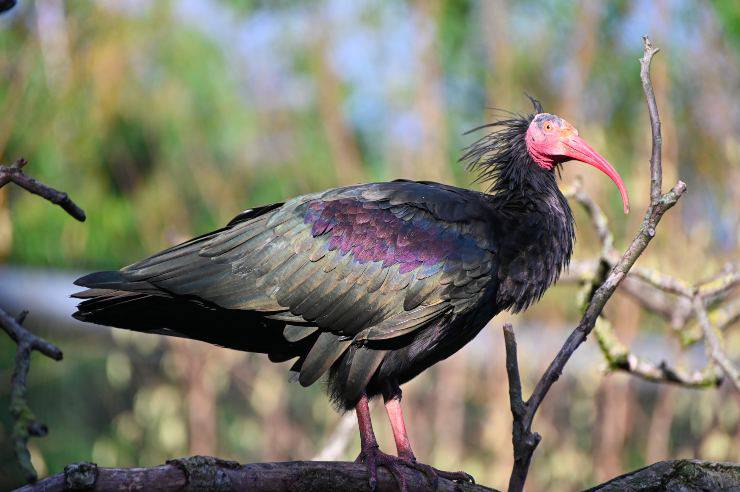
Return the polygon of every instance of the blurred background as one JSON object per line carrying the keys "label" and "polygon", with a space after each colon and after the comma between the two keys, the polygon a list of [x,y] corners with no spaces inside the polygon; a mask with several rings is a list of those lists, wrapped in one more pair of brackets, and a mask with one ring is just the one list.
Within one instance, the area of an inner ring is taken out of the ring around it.
{"label": "blurred background", "polygon": [[[739,256],[740,158],[740,3],[732,1],[403,1],[101,1],[23,0],[0,20],[0,159],[4,164],[24,155],[28,174],[69,193],[87,211],[88,221],[79,224],[45,201],[8,185],[0,194],[0,306],[14,313],[29,308],[28,328],[58,344],[66,356],[60,364],[34,355],[29,382],[30,405],[51,430],[47,438],[31,440],[32,460],[42,476],[60,472],[67,463],[88,459],[102,466],[152,466],[179,455],[210,454],[243,462],[308,459],[318,456],[350,460],[360,452],[353,419],[332,411],[319,383],[306,390],[288,381],[287,364],[202,344],[83,325],[70,319],[74,277],[95,269],[115,269],[182,240],[220,226],[242,209],[338,185],[401,178],[431,179],[479,189],[456,159],[477,137],[462,132],[502,115],[493,108],[530,112],[524,90],[542,99],[545,109],[564,117],[619,170],[629,187],[634,213],[623,216],[615,186],[593,169],[565,166],[565,185],[581,174],[587,190],[607,212],[620,251],[640,224],[648,195],[649,125],[639,78],[640,35],[648,34],[662,51],[654,60],[653,77],[663,122],[665,187],[682,178],[690,191],[661,224],[661,229],[640,263],[694,282],[711,275]],[[680,457],[740,461],[740,405],[731,388],[693,390],[647,383],[621,373],[607,374],[595,341],[590,340],[577,353],[539,412],[534,426],[543,436],[530,472],[529,490],[568,490],[585,487],[658,460]],[[505,488],[512,461],[511,426],[500,325],[511,320],[517,329],[526,394],[579,318],[575,285],[552,288],[538,305],[518,316],[501,315],[467,348],[406,385],[404,395],[412,442],[419,459],[442,469],[465,469],[481,483]],[[620,338],[642,356],[692,369],[705,364],[701,344],[685,352],[667,325],[618,292],[606,308]],[[9,444],[8,390],[15,345],[3,334],[0,345],[0,489],[21,484]],[[601,248],[586,216],[574,206],[579,227],[575,258],[592,258]],[[378,404],[376,429],[384,449],[393,451],[393,441]],[[728,352],[740,355],[740,329],[727,332]]]}

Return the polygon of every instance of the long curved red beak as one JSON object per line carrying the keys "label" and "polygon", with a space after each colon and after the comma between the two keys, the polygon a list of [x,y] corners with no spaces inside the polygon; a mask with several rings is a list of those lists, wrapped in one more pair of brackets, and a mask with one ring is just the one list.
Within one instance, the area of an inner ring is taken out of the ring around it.
{"label": "long curved red beak", "polygon": [[590,165],[605,173],[617,185],[623,203],[624,213],[629,213],[629,200],[627,191],[623,181],[619,174],[604,157],[599,154],[583,140],[580,136],[574,135],[562,140],[564,147],[564,155],[570,158]]}

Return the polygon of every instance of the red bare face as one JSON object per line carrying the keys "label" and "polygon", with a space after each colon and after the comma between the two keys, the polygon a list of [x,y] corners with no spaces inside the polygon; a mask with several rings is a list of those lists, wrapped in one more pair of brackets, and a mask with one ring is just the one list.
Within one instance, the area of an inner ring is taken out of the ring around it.
{"label": "red bare face", "polygon": [[629,212],[629,201],[625,185],[616,170],[578,135],[578,131],[569,123],[560,117],[547,113],[540,113],[535,116],[526,133],[526,143],[528,151],[537,165],[546,170],[552,169],[554,165],[570,160],[576,160],[594,166],[609,176],[618,187],[623,203],[625,213]]}

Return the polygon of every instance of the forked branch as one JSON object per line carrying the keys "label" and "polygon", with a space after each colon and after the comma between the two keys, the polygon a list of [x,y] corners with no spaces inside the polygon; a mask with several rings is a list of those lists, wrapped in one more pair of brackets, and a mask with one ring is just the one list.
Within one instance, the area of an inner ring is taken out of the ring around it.
{"label": "forked branch", "polygon": [[720,336],[716,330],[712,325],[707,314],[702,297],[698,294],[693,297],[693,306],[698,320],[703,332],[709,358],[718,364],[736,389],[740,392],[740,371],[732,362],[724,351],[720,340]]}
{"label": "forked branch", "polygon": [[16,319],[0,308],[0,325],[17,345],[14,370],[11,379],[10,404],[10,414],[14,421],[11,438],[16,458],[27,482],[36,481],[37,475],[31,461],[27,445],[29,437],[44,437],[48,431],[47,427],[36,419],[26,400],[27,384],[27,377],[30,366],[31,353],[35,350],[54,360],[59,361],[64,357],[60,349],[22,327],[27,312],[23,311]]}
{"label": "forked branch", "polygon": [[[564,367],[576,349],[583,343],[594,328],[595,324],[605,305],[638,258],[644,251],[656,232],[656,228],[664,213],[676,204],[687,188],[681,180],[666,195],[661,192],[662,171],[661,164],[661,146],[660,123],[649,71],[651,61],[657,49],[653,48],[648,38],[644,36],[644,56],[640,60],[642,82],[648,104],[652,133],[652,152],[650,162],[651,175],[650,202],[639,230],[630,244],[608,273],[603,278],[596,281],[597,288],[593,292],[581,321],[569,336],[537,384],[530,398],[526,401],[516,402],[512,401],[514,424],[513,443],[515,458],[508,489],[510,491],[521,491],[524,487],[532,455],[539,441],[537,434],[532,432],[532,423],[537,410],[552,386],[562,373]],[[510,394],[516,397],[516,388],[521,385],[518,380],[518,371],[508,370],[508,364],[516,361],[514,337],[513,331],[504,329],[507,352],[507,371],[509,375]]]}
{"label": "forked branch", "polygon": [[[44,437],[48,431],[46,426],[38,421],[29,407],[26,399],[27,385],[27,378],[30,366],[31,352],[37,351],[58,362],[63,356],[62,351],[54,345],[28,331],[22,325],[27,314],[26,310],[15,318],[0,308],[0,326],[17,345],[14,370],[11,378],[10,413],[14,421],[11,437],[15,455],[27,482],[36,481],[37,475],[31,461],[27,445],[30,437]],[[66,194],[48,186],[26,175],[22,169],[27,163],[26,159],[20,159],[10,166],[0,165],[0,189],[11,181],[30,192],[40,196],[61,207],[77,220],[85,221],[85,213]]]}

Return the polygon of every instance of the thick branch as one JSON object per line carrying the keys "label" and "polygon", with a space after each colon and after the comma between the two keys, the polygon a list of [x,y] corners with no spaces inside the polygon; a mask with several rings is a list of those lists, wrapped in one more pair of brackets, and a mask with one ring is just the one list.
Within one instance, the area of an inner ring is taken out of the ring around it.
{"label": "thick branch", "polygon": [[23,312],[18,318],[14,318],[0,308],[0,325],[17,344],[14,370],[11,379],[10,412],[14,422],[11,438],[15,454],[19,464],[23,471],[26,481],[36,481],[37,475],[30,459],[30,454],[27,447],[28,440],[31,436],[36,437],[44,437],[48,431],[46,426],[42,422],[37,421],[26,400],[27,382],[27,377],[30,366],[31,351],[35,350],[54,360],[61,360],[63,356],[62,352],[54,345],[34,335],[21,326],[27,312]]}
{"label": "thick branch", "polygon": [[740,465],[733,463],[724,463],[695,460],[673,460],[658,462],[644,468],[622,475],[590,489],[586,492],[641,491],[656,490],[736,490],[740,484]]}
{"label": "thick branch", "polygon": [[71,216],[79,221],[85,221],[86,217],[85,212],[71,200],[71,198],[65,193],[50,187],[25,174],[21,169],[28,163],[24,159],[20,159],[10,166],[0,165],[0,189],[9,182],[13,182],[31,193],[35,194],[59,206],[67,212]]}
{"label": "thick branch", "polygon": [[[96,491],[111,490],[146,491],[155,489],[159,491],[247,490],[251,492],[282,492],[306,490],[368,490],[367,471],[365,465],[346,462],[320,462],[316,461],[243,464],[204,456],[170,460],[165,464],[150,468],[99,468],[91,463],[82,463],[66,466],[64,472],[19,489],[15,492],[86,490]],[[428,491],[430,487],[426,477],[420,472],[407,467],[401,467],[410,491]],[[460,491],[481,492],[494,490],[483,486],[470,484],[460,484],[440,477],[436,491]],[[377,491],[397,491],[398,484],[392,476],[384,467],[379,467]]]}

